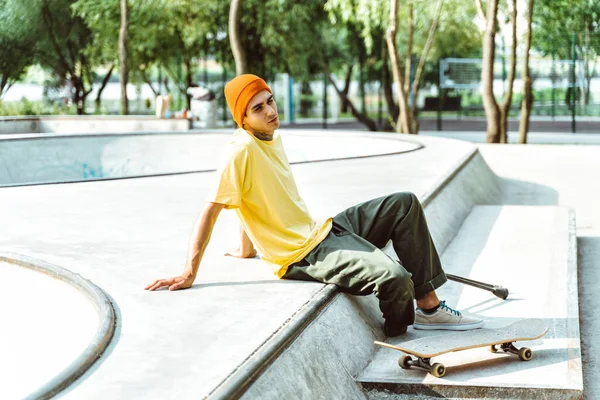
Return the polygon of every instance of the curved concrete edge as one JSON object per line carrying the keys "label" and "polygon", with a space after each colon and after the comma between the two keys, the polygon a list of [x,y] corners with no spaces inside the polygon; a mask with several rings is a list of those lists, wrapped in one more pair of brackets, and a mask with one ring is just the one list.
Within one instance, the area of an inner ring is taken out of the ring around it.
{"label": "curved concrete edge", "polygon": [[238,399],[258,377],[300,334],[340,292],[336,285],[324,285],[322,289],[311,298],[296,314],[292,315],[280,329],[264,341],[262,345],[252,354],[218,386],[210,393],[208,397],[227,399]]}
{"label": "curved concrete edge", "polygon": [[[320,312],[333,302],[336,297],[341,293],[335,285],[326,285],[323,289],[309,300],[305,306],[289,319],[287,324],[283,325],[280,330],[265,340],[264,344],[251,355],[219,385],[208,395],[209,398],[222,399],[237,399],[243,396],[244,392],[248,389],[279,355],[283,353],[300,334],[307,328],[309,324],[317,318]],[[424,208],[434,200],[450,183],[453,179],[463,171],[470,162],[480,156],[478,148],[474,146],[471,150],[455,163],[453,167],[420,199]],[[448,240],[444,240],[442,247],[446,246]],[[421,149],[426,146],[419,142]],[[490,169],[489,173],[495,175]]]}
{"label": "curved concrete edge", "polygon": [[81,276],[66,269],[37,259],[14,253],[0,252],[0,261],[26,268],[45,274],[51,277],[62,281],[72,286],[86,296],[92,303],[98,312],[99,324],[96,334],[84,351],[66,368],[44,385],[28,395],[25,399],[50,399],[66,388],[90,368],[97,359],[99,359],[111,341],[116,327],[116,314],[112,303],[104,291],[94,284]]}
{"label": "curved concrete edge", "polygon": [[454,167],[449,170],[445,175],[441,177],[439,181],[434,185],[432,189],[428,192],[421,198],[421,202],[424,208],[433,201],[436,197],[452,180],[456,176],[465,168],[465,166],[479,154],[479,150],[477,148],[473,148],[472,150],[465,155],[462,159],[458,160]]}

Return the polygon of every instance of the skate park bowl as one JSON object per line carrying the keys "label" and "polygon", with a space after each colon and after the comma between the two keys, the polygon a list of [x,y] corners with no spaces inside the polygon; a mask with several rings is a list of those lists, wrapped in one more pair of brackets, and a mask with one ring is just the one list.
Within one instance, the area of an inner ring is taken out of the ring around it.
{"label": "skate park bowl", "polygon": [[[0,187],[60,183],[193,173],[214,171],[216,167],[215,156],[221,154],[231,132],[221,134],[199,133],[165,133],[58,135],[21,135],[0,139]],[[399,140],[393,137],[380,137],[375,140],[365,141],[363,136],[357,135],[345,138],[342,144],[335,134],[315,134],[295,132],[285,135],[284,141],[289,148],[288,159],[293,164],[308,162],[396,154],[417,150],[423,146],[416,143]]]}
{"label": "skate park bowl", "polygon": [[[0,141],[0,218],[8,229],[0,230],[0,247],[15,253],[2,259],[0,281],[15,273],[19,258],[57,266],[97,285],[108,297],[115,314],[115,326],[109,343],[93,339],[99,330],[98,314],[84,297],[53,308],[80,307],[82,327],[70,354],[86,354],[86,344],[96,341],[96,363],[68,376],[55,367],[51,382],[61,381],[61,399],[166,398],[263,399],[304,398],[392,399],[415,393],[455,397],[554,398],[581,397],[581,359],[577,309],[577,254],[573,211],[560,203],[562,194],[550,186],[500,177],[489,166],[476,145],[440,138],[327,131],[281,131],[286,150],[302,195],[313,215],[332,215],[359,202],[396,191],[412,191],[423,203],[432,238],[449,273],[510,286],[511,294],[506,302],[471,288],[448,283],[439,294],[460,309],[478,312],[494,327],[506,325],[516,318],[533,317],[547,319],[552,327],[535,359],[521,366],[489,355],[448,363],[449,375],[438,382],[417,371],[400,372],[393,354],[377,348],[372,340],[387,340],[375,297],[352,297],[339,292],[336,287],[313,282],[277,281],[259,259],[239,260],[222,256],[240,234],[237,219],[231,213],[220,217],[203,260],[202,272],[192,289],[170,293],[166,291],[146,292],[141,288],[151,280],[179,272],[192,225],[208,193],[220,155],[232,130],[207,132],[10,134]],[[14,379],[26,388],[19,395],[31,393],[42,385],[21,376]],[[407,340],[419,335],[410,327]],[[534,280],[538,283],[531,291],[527,285]]]}
{"label": "skate park bowl", "polygon": [[[0,276],[5,285],[0,295],[0,301],[3,306],[3,320],[10,323],[3,324],[0,343],[1,362],[0,367],[3,376],[2,395],[6,398],[26,398],[30,399],[49,398],[58,393],[83,373],[100,357],[113,336],[116,321],[114,309],[107,295],[97,286],[78,275],[52,264],[15,254],[0,252]],[[23,376],[27,376],[27,384],[23,385]]]}
{"label": "skate park bowl", "polygon": [[53,116],[17,116],[0,118],[0,135],[31,134],[78,134],[82,133],[89,134],[98,133],[102,134],[111,133],[156,132],[164,131],[177,132],[184,132],[190,130],[190,121],[185,119],[159,119],[152,116],[99,116],[89,115],[83,116],[55,115]]}

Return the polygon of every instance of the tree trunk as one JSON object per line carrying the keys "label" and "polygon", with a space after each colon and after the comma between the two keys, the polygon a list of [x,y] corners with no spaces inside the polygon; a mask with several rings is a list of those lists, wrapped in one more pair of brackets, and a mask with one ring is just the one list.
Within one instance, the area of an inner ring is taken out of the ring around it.
{"label": "tree trunk", "polygon": [[365,94],[365,73],[364,75],[365,64],[366,50],[363,41],[360,39],[358,44],[359,50],[359,55],[358,57],[359,61],[358,65],[359,69],[359,93],[361,105],[361,113],[367,113],[366,107]]}
{"label": "tree trunk", "polygon": [[588,72],[586,76],[585,104],[589,106],[591,99],[590,95],[591,95],[590,91],[591,87],[591,81],[594,76],[596,73],[596,68],[597,58],[593,57],[592,65],[591,68],[588,68]]}
{"label": "tree trunk", "polygon": [[191,102],[192,96],[187,93],[187,88],[188,88],[192,87],[193,83],[193,75],[191,59],[188,57],[185,58],[186,78],[186,82],[187,86],[184,94],[186,97],[187,110],[191,110]]}
{"label": "tree trunk", "polygon": [[[346,98],[348,95],[351,82],[352,73],[353,69],[353,65],[350,65],[347,70],[344,83],[344,87],[342,91],[343,94]],[[340,109],[341,114],[342,113],[346,113],[348,111],[346,102],[342,102]]]}
{"label": "tree trunk", "polygon": [[142,79],[149,87],[152,92],[153,92],[154,96],[156,96],[160,95],[160,92],[159,92],[161,84],[161,79],[159,75],[159,80],[158,85],[159,89],[155,89],[152,83],[144,70],[140,70],[140,74],[142,78]]}
{"label": "tree trunk", "polygon": [[[2,77],[0,80],[0,100],[2,97],[5,93],[8,89],[8,75],[6,74],[7,75],[2,75]],[[5,90],[6,87],[6,91]]]}
{"label": "tree trunk", "polygon": [[391,0],[390,9],[390,22],[387,30],[386,37],[389,55],[391,60],[393,76],[396,83],[399,96],[399,117],[396,123],[396,132],[412,133],[411,113],[408,104],[406,92],[404,89],[404,80],[401,71],[400,62],[396,43],[396,39],[398,20],[397,16],[398,12],[398,0]]}
{"label": "tree trunk", "polygon": [[247,58],[240,39],[240,31],[239,27],[240,23],[241,5],[241,0],[232,0],[231,3],[229,17],[229,39],[236,67],[236,75],[241,75],[247,73],[248,69],[247,64]]}
{"label": "tree trunk", "polygon": [[486,28],[483,41],[483,48],[482,83],[484,108],[487,120],[486,143],[499,143],[500,135],[500,111],[493,92],[494,70],[495,48],[495,37],[497,26],[497,18],[498,4],[499,0],[488,0]]}
{"label": "tree trunk", "polygon": [[486,20],[486,13],[485,13],[483,5],[482,0],[475,0],[475,2],[477,10],[478,15],[483,22],[487,21]]}
{"label": "tree trunk", "polygon": [[114,62],[110,68],[103,80],[100,87],[99,87],[97,95],[95,100],[96,114],[99,114],[101,110],[101,99],[102,93],[106,86],[111,76],[115,66]]}
{"label": "tree trunk", "polygon": [[412,105],[413,125],[413,132],[418,134],[418,119],[416,118],[417,114],[417,102],[420,84],[426,61],[432,45],[442,11],[444,0],[439,0],[434,17],[429,30],[428,35],[424,49],[415,73],[413,85],[413,95],[414,101]]}
{"label": "tree trunk", "polygon": [[532,81],[529,69],[529,55],[532,39],[532,19],[534,3],[534,0],[528,0],[528,8],[526,20],[527,27],[525,39],[525,49],[523,62],[522,77],[524,84],[524,92],[521,111],[521,115],[519,129],[519,143],[523,144],[527,143],[527,137],[529,126],[529,117],[531,112],[532,100]]}
{"label": "tree trunk", "polygon": [[382,56],[383,62],[383,83],[383,89],[388,111],[388,118],[391,118],[392,120],[389,125],[393,127],[399,116],[399,109],[394,99],[393,92],[393,84],[388,64],[388,59],[384,49]]}
{"label": "tree trunk", "polygon": [[414,37],[414,5],[412,1],[409,1],[408,5],[409,9],[408,15],[409,17],[407,40],[406,58],[404,76],[404,88],[407,93],[410,93],[410,77],[412,66],[413,45]]}
{"label": "tree trunk", "polygon": [[121,23],[119,35],[119,52],[120,74],[121,100],[121,115],[129,115],[127,91],[128,78],[129,74],[128,67],[128,51],[127,47],[128,37],[129,12],[128,5],[128,0],[120,0],[121,8]]}
{"label": "tree trunk", "polygon": [[500,143],[508,143],[508,117],[512,101],[514,80],[516,72],[516,58],[517,36],[517,0],[512,0],[511,3],[513,8],[510,16],[511,28],[511,61],[508,79],[508,86],[506,96],[500,108],[501,113],[500,134]]}
{"label": "tree trunk", "polygon": [[589,66],[591,59],[596,59],[596,58],[591,47],[590,38],[589,28],[585,30],[584,42],[585,44],[585,51],[583,51],[584,56],[584,60],[583,64],[584,68],[584,74],[585,80],[584,87],[583,106],[586,107],[588,106],[590,99],[590,88],[591,80],[593,76],[590,70]]}
{"label": "tree trunk", "polygon": [[355,118],[362,123],[371,131],[377,131],[377,125],[375,121],[370,118],[365,114],[358,111],[354,105],[348,97],[344,95],[342,91],[338,88],[336,82],[331,76],[328,69],[325,69],[329,81],[332,85],[339,96],[342,102],[346,104]]}
{"label": "tree trunk", "polygon": [[73,102],[75,103],[78,116],[79,115],[85,115],[85,107],[86,99],[91,90],[86,91],[84,85],[83,78],[79,76],[72,76],[71,80],[75,91],[73,95]]}

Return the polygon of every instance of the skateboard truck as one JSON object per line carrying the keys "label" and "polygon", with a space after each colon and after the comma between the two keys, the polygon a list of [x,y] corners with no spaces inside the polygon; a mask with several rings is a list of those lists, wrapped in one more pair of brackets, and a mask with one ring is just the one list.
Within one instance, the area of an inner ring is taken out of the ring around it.
{"label": "skateboard truck", "polygon": [[516,354],[523,361],[528,361],[532,359],[532,350],[526,347],[518,348],[514,346],[513,342],[508,343],[504,343],[499,345],[490,345],[489,350],[493,353],[497,352],[502,351],[506,353]]}
{"label": "skateboard truck", "polygon": [[410,355],[406,355],[399,359],[398,362],[399,366],[404,369],[410,369],[411,367],[415,367],[424,370],[428,372],[432,375],[439,378],[444,376],[446,372],[446,369],[444,365],[440,363],[431,364],[430,358],[424,358],[418,357],[414,360]]}

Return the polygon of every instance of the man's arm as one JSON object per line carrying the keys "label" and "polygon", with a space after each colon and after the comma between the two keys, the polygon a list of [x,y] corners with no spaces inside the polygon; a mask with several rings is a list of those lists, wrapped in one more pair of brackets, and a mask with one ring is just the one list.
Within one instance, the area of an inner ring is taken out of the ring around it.
{"label": "man's arm", "polygon": [[183,272],[180,276],[164,279],[157,280],[153,283],[148,285],[145,289],[152,291],[164,286],[168,286],[170,290],[174,290],[183,289],[191,287],[195,279],[205,250],[210,240],[213,228],[220,213],[224,207],[224,204],[214,203],[207,203],[202,213],[196,221],[190,241],[189,245],[186,265]]}
{"label": "man's arm", "polygon": [[231,256],[239,258],[254,258],[257,254],[252,242],[246,233],[243,227],[240,225],[240,247],[234,250],[225,253],[226,256]]}

